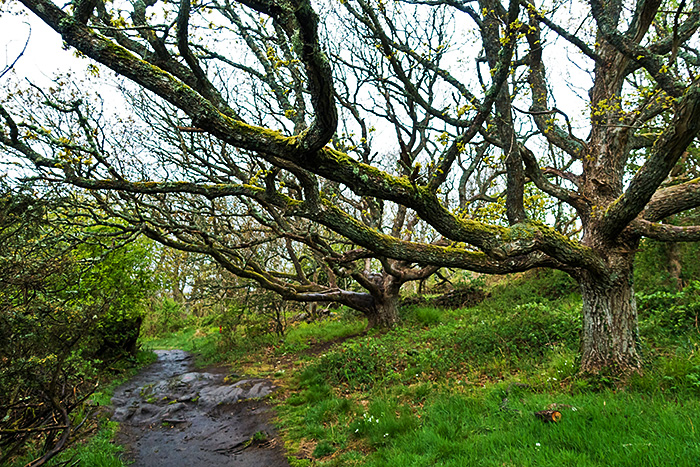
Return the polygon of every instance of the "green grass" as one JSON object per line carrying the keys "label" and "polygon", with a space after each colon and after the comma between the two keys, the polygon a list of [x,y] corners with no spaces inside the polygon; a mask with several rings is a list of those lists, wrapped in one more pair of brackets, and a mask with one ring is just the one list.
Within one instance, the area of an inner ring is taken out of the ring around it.
{"label": "green grass", "polygon": [[[644,398],[636,394],[605,392],[573,395],[522,392],[502,411],[502,392],[495,387],[462,394],[442,391],[434,396],[429,404],[417,414],[416,429],[396,433],[392,428],[379,425],[379,432],[386,430],[384,438],[379,439],[375,429],[368,434],[359,433],[378,449],[363,465],[370,466],[400,465],[405,466],[443,465],[448,466],[501,466],[505,465],[572,466],[700,466],[700,443],[692,420],[699,420],[700,406],[697,400],[682,403],[660,397]],[[561,408],[563,416],[559,423],[545,424],[534,417],[533,412],[544,409],[552,402],[573,406]]]}
{"label": "green grass", "polygon": [[[329,384],[323,374],[309,370],[301,375],[292,395],[278,405],[281,427],[292,444],[303,441],[317,443],[309,465],[330,466],[418,466],[435,465],[458,466],[484,465],[593,466],[700,466],[700,440],[695,425],[700,418],[700,393],[691,381],[683,381],[681,376],[688,367],[678,364],[670,368],[679,374],[672,376],[667,362],[628,382],[626,389],[605,389],[617,383],[604,378],[590,379],[574,377],[573,354],[559,349],[552,352],[548,361],[536,371],[506,376],[497,381],[431,379],[421,374],[413,381],[395,385],[385,379],[381,385],[360,391],[347,384]],[[534,417],[533,412],[549,408],[553,403],[564,415],[557,424],[545,424]],[[512,383],[522,380],[527,381],[527,388]]]}
{"label": "green grass", "polygon": [[82,444],[75,445],[62,452],[48,463],[49,466],[58,465],[70,459],[74,462],[78,461],[80,466],[103,467],[122,467],[126,465],[121,460],[120,456],[123,451],[123,447],[115,444],[112,441],[118,429],[118,422],[103,420],[97,433],[86,442]]}
{"label": "green grass", "polygon": [[[80,440],[59,453],[44,465],[55,466],[71,465],[98,467],[121,467],[125,466],[121,459],[123,447],[113,443],[113,439],[118,429],[119,423],[101,419],[98,423],[97,431],[86,440]],[[36,447],[30,447],[27,452],[10,464],[10,467],[19,467],[27,465],[31,461],[42,456]]]}
{"label": "green grass", "polygon": [[[613,375],[581,376],[577,372],[581,300],[576,286],[564,273],[535,271],[517,279],[510,279],[491,288],[489,297],[477,306],[453,311],[417,306],[401,310],[402,323],[391,331],[364,330],[365,322],[345,310],[324,321],[292,323],[284,336],[251,333],[240,327],[219,335],[217,329],[207,329],[207,337],[194,337],[195,329],[185,329],[166,339],[144,341],[149,348],[179,348],[250,365],[246,371],[272,376],[283,389],[274,396],[279,428],[286,442],[292,467],[390,466],[700,466],[700,370],[700,333],[687,324],[695,319],[700,302],[696,284],[679,293],[648,293],[640,297],[641,344],[645,360],[643,373],[622,379]],[[564,414],[560,423],[545,424],[533,414],[553,405]]]}
{"label": "green grass", "polygon": [[[474,308],[446,311],[422,307],[405,310],[403,324],[388,332],[373,331],[349,338],[307,361],[304,369],[288,380],[287,397],[277,399],[278,423],[292,455],[292,465],[317,466],[636,466],[700,466],[700,377],[700,335],[692,329],[679,333],[678,327],[664,327],[643,317],[639,328],[653,332],[641,335],[645,354],[644,373],[625,380],[611,375],[582,376],[577,373],[580,298],[566,276],[543,274],[498,286],[491,291],[491,297]],[[560,423],[546,424],[535,418],[534,412],[548,408],[553,403],[564,414]]]}
{"label": "green grass", "polygon": [[362,332],[366,326],[366,322],[362,320],[340,321],[342,320],[327,320],[329,321],[314,322],[310,323],[302,322],[290,329],[287,334],[284,340],[284,344],[289,348],[302,347],[310,341],[315,342],[325,342],[343,338]]}

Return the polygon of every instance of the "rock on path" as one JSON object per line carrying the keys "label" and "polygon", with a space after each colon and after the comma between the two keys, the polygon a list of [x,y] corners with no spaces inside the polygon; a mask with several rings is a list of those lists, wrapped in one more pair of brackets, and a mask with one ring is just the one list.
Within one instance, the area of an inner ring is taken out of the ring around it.
{"label": "rock on path", "polygon": [[181,350],[157,350],[158,361],[142,370],[136,377],[116,390],[112,402],[114,409],[112,419],[120,422],[120,431],[116,440],[127,447],[127,459],[136,467],[195,467],[199,466],[274,467],[288,466],[281,443],[276,440],[274,430],[269,424],[271,412],[262,399],[274,390],[272,383],[264,379],[243,379],[230,382],[223,370],[192,371],[192,356]]}

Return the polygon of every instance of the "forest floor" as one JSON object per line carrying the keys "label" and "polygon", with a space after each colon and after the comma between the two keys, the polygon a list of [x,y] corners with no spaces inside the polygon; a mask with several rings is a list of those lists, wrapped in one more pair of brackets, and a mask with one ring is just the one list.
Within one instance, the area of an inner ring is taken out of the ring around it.
{"label": "forest floor", "polygon": [[207,465],[244,467],[265,465],[271,467],[289,466],[283,447],[270,423],[271,411],[265,399],[275,388],[270,380],[259,378],[242,378],[223,367],[193,368],[191,355],[181,350],[157,350],[158,360],[141,371],[137,376],[115,390],[112,402],[114,409],[113,420],[121,422],[117,442],[125,446],[127,459],[135,466],[168,467]]}

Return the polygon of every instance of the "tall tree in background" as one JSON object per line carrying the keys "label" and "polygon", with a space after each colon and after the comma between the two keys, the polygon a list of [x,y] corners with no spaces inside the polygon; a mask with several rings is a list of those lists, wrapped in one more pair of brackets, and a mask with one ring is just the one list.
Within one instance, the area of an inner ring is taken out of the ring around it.
{"label": "tall tree in background", "polygon": [[[700,226],[674,227],[663,220],[700,205],[700,181],[672,171],[693,147],[700,127],[697,32],[700,21],[700,2],[648,0],[535,3],[529,0],[473,1],[410,0],[394,2],[360,0],[313,4],[306,0],[251,0],[210,3],[135,1],[131,4],[83,0],[61,7],[47,0],[19,1],[59,33],[67,44],[168,103],[173,110],[171,134],[215,140],[219,150],[201,158],[183,149],[178,160],[147,159],[149,171],[130,170],[125,153],[103,144],[109,128],[91,127],[76,105],[63,109],[79,131],[60,139],[9,103],[0,110],[5,123],[0,142],[34,164],[45,177],[93,190],[115,191],[140,203],[134,210],[159,210],[148,199],[200,199],[200,203],[244,201],[273,208],[282,218],[307,219],[368,251],[373,258],[423,265],[456,267],[484,273],[504,273],[548,266],[566,271],[580,283],[583,297],[582,370],[594,372],[606,367],[625,371],[640,368],[637,317],[631,277],[635,252],[642,236],[668,241],[699,241]],[[553,79],[553,68],[588,69],[587,122],[581,125],[555,105],[561,81]],[[416,215],[436,242],[393,235],[389,220]],[[244,181],[236,173],[240,159],[255,160],[261,173]],[[213,245],[212,223],[201,222],[200,242]],[[570,26],[565,9],[584,13],[584,21]],[[375,224],[363,221],[363,211],[385,212]],[[162,225],[169,236],[181,232],[176,222]],[[364,209],[351,209],[335,196],[339,193]]]}

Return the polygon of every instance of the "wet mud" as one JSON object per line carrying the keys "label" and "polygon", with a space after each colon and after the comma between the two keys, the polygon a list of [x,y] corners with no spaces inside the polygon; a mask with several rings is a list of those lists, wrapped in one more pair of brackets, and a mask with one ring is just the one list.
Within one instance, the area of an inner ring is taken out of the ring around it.
{"label": "wet mud", "polygon": [[281,467],[288,465],[281,442],[276,439],[274,430],[270,423],[272,412],[263,399],[275,389],[272,383],[264,379],[241,379],[228,376],[225,369],[217,368],[197,371],[193,368],[191,355],[181,350],[156,351],[159,360],[145,368],[134,379],[116,389],[112,402],[114,409],[112,419],[121,423],[117,441],[126,447],[125,460],[137,467],[232,466]]}

